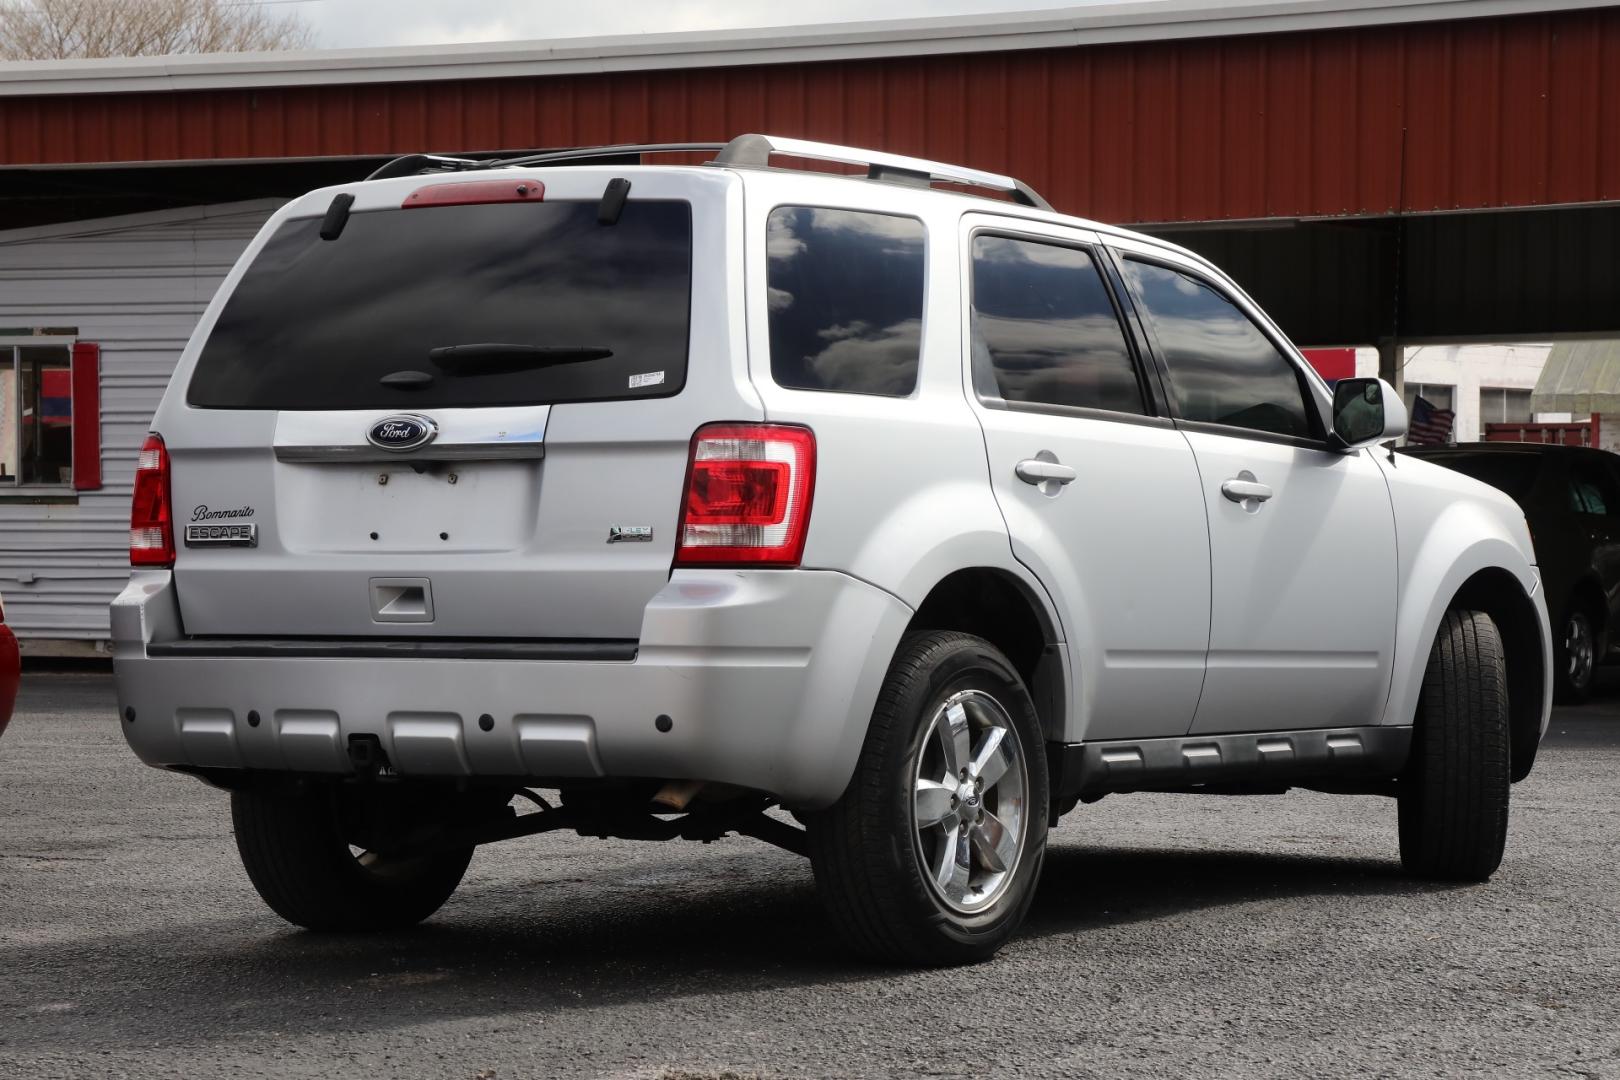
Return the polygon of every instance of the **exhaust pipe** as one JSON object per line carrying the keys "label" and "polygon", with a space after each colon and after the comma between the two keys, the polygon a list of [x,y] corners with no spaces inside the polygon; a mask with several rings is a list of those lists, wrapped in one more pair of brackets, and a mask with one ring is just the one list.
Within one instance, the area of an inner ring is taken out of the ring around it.
{"label": "exhaust pipe", "polygon": [[706,785],[706,782],[697,780],[672,780],[665,783],[653,798],[652,803],[656,812],[660,810],[668,812],[681,813],[686,811]]}

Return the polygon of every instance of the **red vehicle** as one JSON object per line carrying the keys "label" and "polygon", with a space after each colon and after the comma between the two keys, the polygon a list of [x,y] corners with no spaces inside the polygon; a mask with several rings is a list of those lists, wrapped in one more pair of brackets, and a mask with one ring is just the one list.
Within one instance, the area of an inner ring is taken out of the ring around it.
{"label": "red vehicle", "polygon": [[11,719],[20,682],[20,657],[16,638],[9,626],[5,624],[3,603],[0,603],[0,733],[4,732]]}

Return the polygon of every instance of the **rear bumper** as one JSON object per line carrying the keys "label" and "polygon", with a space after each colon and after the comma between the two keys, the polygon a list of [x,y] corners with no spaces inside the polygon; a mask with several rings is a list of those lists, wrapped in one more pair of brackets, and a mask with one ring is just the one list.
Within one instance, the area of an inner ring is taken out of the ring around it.
{"label": "rear bumper", "polygon": [[[883,675],[912,611],[890,594],[843,574],[823,571],[715,571],[679,571],[646,608],[639,645],[631,660],[271,655],[194,655],[173,646],[183,638],[171,575],[165,571],[138,571],[111,609],[121,726],[135,754],[150,765],[169,768],[341,775],[352,771],[346,748],[351,735],[374,735],[401,776],[523,778],[535,781],[622,777],[701,779],[764,790],[797,807],[822,807],[840,796],[853,770]],[[670,717],[667,733],[655,721]]]}

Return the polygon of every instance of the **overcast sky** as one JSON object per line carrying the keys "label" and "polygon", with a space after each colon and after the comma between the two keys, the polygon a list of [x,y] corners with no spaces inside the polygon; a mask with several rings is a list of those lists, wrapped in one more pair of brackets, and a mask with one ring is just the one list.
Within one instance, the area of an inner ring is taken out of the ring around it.
{"label": "overcast sky", "polygon": [[319,47],[332,48],[534,39],[845,22],[864,19],[905,18],[1083,6],[1105,0],[812,0],[802,3],[762,0],[304,0],[290,4],[316,29]]}

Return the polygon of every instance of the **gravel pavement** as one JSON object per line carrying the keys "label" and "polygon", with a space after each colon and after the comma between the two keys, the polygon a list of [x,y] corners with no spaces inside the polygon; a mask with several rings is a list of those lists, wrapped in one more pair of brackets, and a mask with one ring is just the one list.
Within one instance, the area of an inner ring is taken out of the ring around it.
{"label": "gravel pavement", "polygon": [[725,1077],[1620,1077],[1620,697],[1558,714],[1534,775],[1516,788],[1507,861],[1487,887],[1434,887],[1399,877],[1392,801],[1299,793],[1269,797],[1117,796],[1075,812],[1053,834],[1043,882],[1025,931],[993,962],[969,969],[907,973],[844,958],[820,914],[806,862],[740,837],[709,845],[586,840],[554,833],[481,849],[459,894],[417,933],[337,939],[294,931],[263,908],[235,859],[226,798],[196,781],[143,768],[123,746],[106,674],[29,672],[15,723],[0,742],[0,1077],[415,1077],[466,1080],[618,1076],[691,1080]]}

